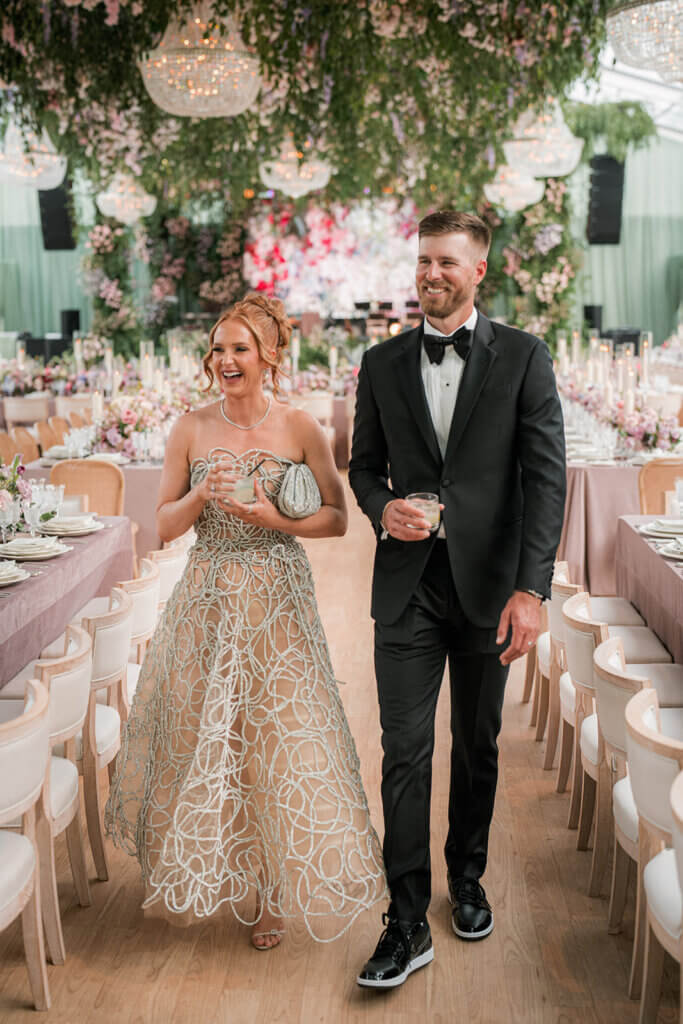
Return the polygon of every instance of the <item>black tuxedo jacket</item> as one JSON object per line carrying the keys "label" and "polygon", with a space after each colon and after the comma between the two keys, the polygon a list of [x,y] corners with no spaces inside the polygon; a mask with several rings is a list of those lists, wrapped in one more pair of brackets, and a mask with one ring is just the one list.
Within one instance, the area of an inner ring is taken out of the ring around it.
{"label": "black tuxedo jacket", "polygon": [[532,589],[549,596],[554,559],[562,528],[566,483],[563,423],[551,360],[546,344],[532,335],[489,320],[479,312],[470,354],[462,374],[445,456],[442,460],[425,396],[420,367],[422,328],[412,329],[365,351],[359,375],[349,480],[361,508],[370,519],[378,535],[373,579],[372,616],[385,625],[399,618],[422,575],[434,541],[404,542],[390,538],[380,541],[382,511],[389,500],[419,491],[438,493],[445,506],[443,513],[452,578],[465,615],[477,627],[496,627],[503,607],[515,589]]}

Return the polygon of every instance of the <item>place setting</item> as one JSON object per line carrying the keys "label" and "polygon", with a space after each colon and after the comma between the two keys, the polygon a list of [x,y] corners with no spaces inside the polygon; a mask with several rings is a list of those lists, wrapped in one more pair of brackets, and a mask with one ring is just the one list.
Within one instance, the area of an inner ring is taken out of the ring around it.
{"label": "place setting", "polygon": [[639,526],[639,532],[645,536],[668,539],[677,538],[683,539],[683,519],[679,518],[658,518]]}
{"label": "place setting", "polygon": [[79,515],[58,515],[40,525],[40,532],[47,537],[81,537],[106,529],[106,524],[99,520],[94,515],[86,514]]}
{"label": "place setting", "polygon": [[23,581],[29,578],[31,573],[17,564],[15,560],[9,560],[0,562],[0,587],[7,587]]}
{"label": "place setting", "polygon": [[50,559],[71,551],[71,547],[60,542],[57,537],[34,536],[36,537],[16,537],[5,543],[0,543],[0,558],[9,558],[16,561],[40,561]]}

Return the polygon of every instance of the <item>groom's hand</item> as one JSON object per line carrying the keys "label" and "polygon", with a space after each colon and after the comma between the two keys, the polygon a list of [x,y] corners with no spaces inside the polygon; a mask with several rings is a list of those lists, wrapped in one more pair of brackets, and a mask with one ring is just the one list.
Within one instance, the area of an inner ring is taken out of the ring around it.
{"label": "groom's hand", "polygon": [[540,628],[540,617],[541,601],[536,597],[523,591],[515,591],[504,606],[499,623],[496,640],[498,644],[503,644],[510,629],[512,630],[511,642],[499,657],[502,665],[508,665],[514,660],[528,653],[530,649],[536,641]]}
{"label": "groom's hand", "polygon": [[419,510],[404,499],[394,499],[385,506],[382,518],[382,525],[393,538],[403,541],[422,541],[430,536],[430,524]]}

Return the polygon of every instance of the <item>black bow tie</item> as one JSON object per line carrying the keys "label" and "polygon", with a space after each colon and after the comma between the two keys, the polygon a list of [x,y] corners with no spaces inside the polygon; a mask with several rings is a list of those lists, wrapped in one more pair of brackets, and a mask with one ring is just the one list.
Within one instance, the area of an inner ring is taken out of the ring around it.
{"label": "black bow tie", "polygon": [[443,337],[427,334],[423,338],[425,351],[431,363],[440,365],[444,356],[446,346],[452,345],[456,353],[466,362],[471,348],[471,331],[463,326],[452,335]]}

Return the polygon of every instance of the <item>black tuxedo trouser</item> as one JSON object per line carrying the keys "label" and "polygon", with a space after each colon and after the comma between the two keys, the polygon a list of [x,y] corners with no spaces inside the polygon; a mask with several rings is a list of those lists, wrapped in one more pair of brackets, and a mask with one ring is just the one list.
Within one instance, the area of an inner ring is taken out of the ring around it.
{"label": "black tuxedo trouser", "polygon": [[384,856],[391,896],[390,914],[408,922],[423,920],[431,898],[430,837],[430,805],[435,712],[447,658],[449,663],[452,737],[448,835],[444,854],[451,877],[466,876],[479,879],[486,868],[489,829],[495,801],[498,753],[497,743],[508,669],[500,664],[494,629],[474,628],[463,615],[452,580],[445,540],[437,539],[417,590],[400,618],[390,625],[375,624],[375,663],[383,743],[382,794],[385,827]]}

